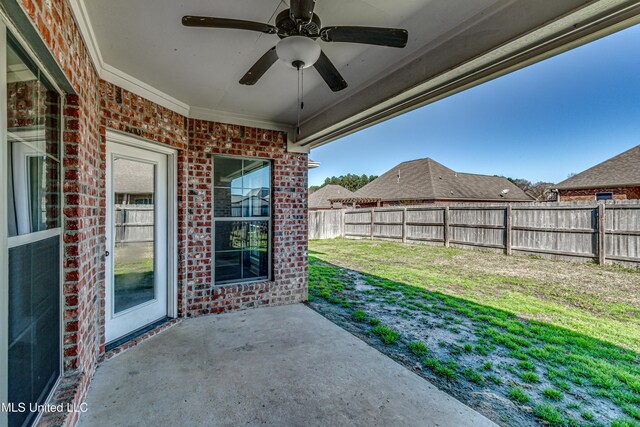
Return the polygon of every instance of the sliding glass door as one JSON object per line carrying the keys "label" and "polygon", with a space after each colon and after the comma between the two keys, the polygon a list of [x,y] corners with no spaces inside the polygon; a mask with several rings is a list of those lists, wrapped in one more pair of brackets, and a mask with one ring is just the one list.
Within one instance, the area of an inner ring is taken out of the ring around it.
{"label": "sliding glass door", "polygon": [[[2,139],[0,143],[2,158],[0,165],[2,192],[2,241],[0,247],[3,252],[2,280],[3,304],[7,314],[3,322],[3,342],[2,349],[4,362],[3,400],[10,404],[7,417],[8,426],[29,426],[37,419],[39,413],[29,410],[30,406],[44,403],[61,373],[61,226],[60,222],[61,192],[60,96],[52,84],[12,37],[7,34],[3,39],[2,51],[4,66],[2,72]],[[28,410],[20,411],[21,405],[25,405]]]}

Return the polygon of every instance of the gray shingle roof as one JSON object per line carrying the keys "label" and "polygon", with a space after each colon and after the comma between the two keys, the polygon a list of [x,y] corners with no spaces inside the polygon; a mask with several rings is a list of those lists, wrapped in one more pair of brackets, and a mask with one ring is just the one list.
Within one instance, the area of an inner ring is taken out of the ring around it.
{"label": "gray shingle roof", "polygon": [[556,188],[561,189],[581,189],[610,187],[633,186],[640,185],[640,145],[631,149],[580,173],[558,184]]}
{"label": "gray shingle roof", "polygon": [[330,199],[334,199],[345,198],[353,195],[354,193],[339,185],[326,185],[309,195],[309,209],[327,209],[331,208]]}
{"label": "gray shingle roof", "polygon": [[154,192],[154,184],[155,170],[153,165],[123,158],[119,158],[115,160],[114,169],[114,190],[116,193],[135,194],[146,194]]}
{"label": "gray shingle roof", "polygon": [[398,200],[443,200],[450,199],[476,201],[532,201],[531,197],[518,187],[505,178],[501,177],[461,173],[456,172],[429,158],[425,158],[401,163],[353,194],[357,197],[379,198],[385,201]]}

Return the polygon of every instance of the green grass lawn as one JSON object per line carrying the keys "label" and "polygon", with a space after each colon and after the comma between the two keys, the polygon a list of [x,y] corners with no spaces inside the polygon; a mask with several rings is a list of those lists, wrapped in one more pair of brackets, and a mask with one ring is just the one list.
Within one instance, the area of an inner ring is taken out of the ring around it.
{"label": "green grass lawn", "polygon": [[[616,427],[640,426],[640,272],[613,267],[605,267],[457,249],[376,241],[337,240],[311,241],[309,279],[311,306],[325,313],[343,312],[334,319],[344,319],[358,333],[374,338],[384,351],[410,358],[460,399],[480,409],[493,406],[502,418],[494,420],[505,425],[520,425],[516,418],[554,425],[608,425]],[[501,398],[479,403],[476,396],[485,392]]]}
{"label": "green grass lawn", "polygon": [[154,259],[152,255],[147,257],[143,257],[121,258],[116,261],[114,271],[116,289],[120,291],[125,290],[148,289],[154,287]]}
{"label": "green grass lawn", "polygon": [[387,279],[462,298],[487,306],[505,310],[526,319],[538,320],[620,345],[640,353],[640,270],[635,270],[526,257],[508,257],[500,254],[460,249],[376,241],[335,239],[310,242],[310,255],[331,263]]}

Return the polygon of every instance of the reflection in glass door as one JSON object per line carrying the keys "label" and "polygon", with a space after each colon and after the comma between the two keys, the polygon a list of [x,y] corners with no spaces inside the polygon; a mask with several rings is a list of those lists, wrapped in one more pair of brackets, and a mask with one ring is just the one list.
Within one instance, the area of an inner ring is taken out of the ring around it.
{"label": "reflection in glass door", "polygon": [[115,314],[155,299],[154,272],[155,261],[154,257],[155,239],[154,231],[155,217],[155,165],[125,158],[115,158],[113,162],[114,210],[115,227],[114,244],[114,310]]}
{"label": "reflection in glass door", "polygon": [[167,155],[142,148],[109,142],[107,146],[107,230],[107,265],[106,296],[107,317],[105,325],[106,342],[111,342],[131,333],[167,315],[167,210]]}

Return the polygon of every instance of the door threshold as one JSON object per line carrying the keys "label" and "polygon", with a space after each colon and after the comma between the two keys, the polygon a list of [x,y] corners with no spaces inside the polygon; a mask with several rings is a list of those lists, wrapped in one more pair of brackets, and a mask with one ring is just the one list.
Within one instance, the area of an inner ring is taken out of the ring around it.
{"label": "door threshold", "polygon": [[162,318],[138,329],[122,337],[110,342],[105,345],[105,353],[106,353],[131,341],[165,324],[173,320],[173,318],[166,316]]}

